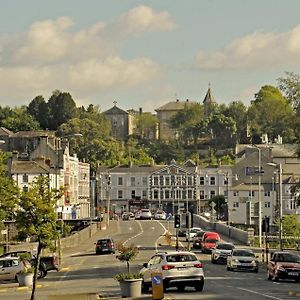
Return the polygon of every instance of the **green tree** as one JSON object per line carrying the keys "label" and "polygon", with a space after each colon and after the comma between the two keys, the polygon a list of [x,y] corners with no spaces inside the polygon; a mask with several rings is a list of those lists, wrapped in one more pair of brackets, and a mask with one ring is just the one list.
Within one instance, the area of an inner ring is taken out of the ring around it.
{"label": "green tree", "polygon": [[145,138],[149,139],[150,138],[155,138],[156,127],[158,123],[158,118],[149,112],[145,112],[141,114],[139,114],[136,118],[136,125],[138,134],[141,138]]}
{"label": "green tree", "polygon": [[298,220],[298,219],[297,215],[285,215],[283,219],[282,226],[283,232],[283,236],[295,236],[299,237],[300,235],[300,223]]}
{"label": "green tree", "polygon": [[49,116],[48,125],[50,130],[55,130],[62,124],[67,122],[71,119],[75,117],[77,113],[77,110],[76,105],[72,97],[69,93],[57,91],[55,91],[50,98],[48,102]]}
{"label": "green tree", "polygon": [[29,104],[27,108],[27,112],[38,121],[40,125],[43,129],[47,129],[48,127],[49,119],[50,117],[48,105],[44,99],[44,97],[40,95],[36,97],[29,103]]}
{"label": "green tree", "polygon": [[8,157],[7,153],[5,153],[0,150],[0,229],[4,227],[3,222],[5,220],[14,220],[15,216],[15,209],[18,203],[18,198],[19,192],[18,188],[12,178],[7,174],[6,169],[6,161]]}
{"label": "green tree", "polygon": [[2,120],[2,126],[14,132],[21,131],[28,131],[41,129],[40,128],[39,122],[35,119],[29,114],[27,112],[25,107],[17,107],[13,109],[10,109],[10,113],[9,114],[6,118]]}
{"label": "green tree", "polygon": [[279,89],[283,92],[285,96],[288,100],[291,105],[295,110],[300,109],[300,75],[292,72],[286,72],[286,77],[282,77],[278,79],[279,87]]}
{"label": "green tree", "polygon": [[37,263],[35,267],[33,288],[32,289],[31,300],[34,300],[37,276],[37,271],[39,268],[41,250],[53,246],[53,242],[57,237],[58,233],[56,227],[57,214],[55,211],[56,202],[61,198],[63,194],[62,190],[50,189],[50,179],[45,176],[38,176],[33,182],[29,190],[29,191],[21,193],[16,219],[16,223],[18,230],[19,236],[21,239],[30,238],[34,239],[37,243]]}
{"label": "green tree", "polygon": [[255,96],[255,102],[254,100],[248,110],[248,119],[250,123],[252,134],[254,138],[253,142],[259,142],[259,137],[263,134],[268,134],[269,139],[274,140],[279,135],[283,136],[284,142],[290,142],[295,141],[295,135],[293,129],[292,123],[294,119],[294,113],[292,108],[285,97],[281,94],[280,90],[272,86],[263,86],[260,90]]}

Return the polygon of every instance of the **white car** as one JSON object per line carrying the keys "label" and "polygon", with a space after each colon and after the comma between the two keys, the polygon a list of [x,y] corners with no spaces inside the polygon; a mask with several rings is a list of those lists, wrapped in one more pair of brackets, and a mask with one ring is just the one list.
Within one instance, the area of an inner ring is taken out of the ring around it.
{"label": "white car", "polygon": [[156,212],[154,216],[154,219],[157,220],[166,220],[166,213],[164,211],[160,210],[156,211]]}
{"label": "white car", "polygon": [[150,220],[152,219],[152,215],[150,210],[148,209],[141,209],[139,219],[144,220]]}
{"label": "white car", "polygon": [[225,263],[227,262],[227,258],[235,247],[232,243],[221,242],[217,242],[215,247],[211,249],[211,262],[214,263]]}
{"label": "white car", "polygon": [[240,249],[233,249],[231,253],[227,258],[227,271],[242,270],[247,270],[252,271],[256,273],[258,273],[259,265],[257,258],[252,250]]}
{"label": "white car", "polygon": [[13,280],[17,281],[17,273],[24,269],[26,267],[25,266],[21,261],[19,257],[7,257],[3,258],[0,258],[0,281],[5,280]]}
{"label": "white car", "polygon": [[201,228],[197,227],[193,227],[188,230],[190,231],[186,230],[186,241],[190,240],[191,242],[193,239],[193,237],[198,233],[196,232],[203,231]]}
{"label": "white car", "polygon": [[151,287],[151,274],[157,272],[162,274],[163,283],[164,291],[169,287],[176,286],[179,291],[183,291],[186,286],[194,287],[196,291],[202,291],[204,284],[204,276],[202,264],[193,252],[181,251],[182,252],[174,251],[168,252],[158,252],[150,259],[148,263],[144,263],[140,273],[143,279],[142,286],[144,292],[148,291],[149,287]]}

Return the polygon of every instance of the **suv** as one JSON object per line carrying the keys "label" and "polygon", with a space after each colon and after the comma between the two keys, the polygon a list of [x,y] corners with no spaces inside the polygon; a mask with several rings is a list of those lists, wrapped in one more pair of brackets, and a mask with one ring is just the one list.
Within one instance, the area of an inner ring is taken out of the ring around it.
{"label": "suv", "polygon": [[106,253],[110,253],[115,254],[115,247],[113,239],[109,238],[105,238],[103,239],[99,239],[95,245],[95,250],[96,254]]}
{"label": "suv", "polygon": [[214,263],[225,263],[227,262],[227,258],[231,253],[231,252],[235,247],[232,243],[218,242],[217,242],[215,247],[211,249],[211,262]]}
{"label": "suv", "polygon": [[164,290],[170,287],[176,286],[179,291],[183,291],[186,286],[190,286],[194,287],[196,291],[202,291],[204,284],[204,276],[202,263],[201,263],[193,252],[181,251],[182,252],[174,251],[168,252],[158,252],[150,259],[148,263],[144,263],[143,267],[140,271],[143,280],[142,283],[143,292],[147,292],[151,284],[151,274],[157,272],[162,274],[163,284]]}
{"label": "suv", "polygon": [[17,273],[18,273],[25,268],[24,264],[21,261],[19,257],[2,257],[4,258],[0,258],[0,280],[16,280],[17,282]]}
{"label": "suv", "polygon": [[150,220],[152,219],[152,215],[150,210],[148,209],[141,209],[140,214],[140,218],[138,219],[144,220],[148,220],[146,219]]}
{"label": "suv", "polygon": [[268,264],[268,279],[276,281],[280,279],[292,279],[298,281],[300,281],[300,257],[299,255],[294,253],[286,252],[280,251],[282,252],[274,252],[272,255],[270,260]]}

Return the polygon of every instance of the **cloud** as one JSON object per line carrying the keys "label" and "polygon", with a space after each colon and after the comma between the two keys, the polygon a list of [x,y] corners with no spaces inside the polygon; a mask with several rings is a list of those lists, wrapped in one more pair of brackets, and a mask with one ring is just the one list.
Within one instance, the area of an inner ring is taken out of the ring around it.
{"label": "cloud", "polygon": [[106,91],[113,88],[117,89],[135,86],[155,78],[159,78],[161,70],[157,63],[148,58],[138,57],[128,60],[123,59],[120,50],[122,43],[132,35],[141,34],[145,32],[169,31],[176,27],[167,12],[157,12],[147,6],[138,6],[120,16],[114,21],[110,23],[98,22],[89,27],[74,31],[74,21],[69,17],[60,17],[54,20],[44,20],[33,23],[26,32],[20,33],[14,36],[0,36],[0,90],[2,95],[17,99],[29,93],[34,95],[51,91],[57,88],[64,90],[75,91],[84,97],[85,93],[95,94],[100,91]]}
{"label": "cloud", "polygon": [[254,32],[254,33],[235,40],[230,43],[222,49],[210,52],[208,51],[200,51],[196,57],[196,66],[202,69],[211,70],[249,69],[264,68],[271,68],[296,63],[300,58],[300,24],[298,26],[286,32],[277,34],[275,33]]}

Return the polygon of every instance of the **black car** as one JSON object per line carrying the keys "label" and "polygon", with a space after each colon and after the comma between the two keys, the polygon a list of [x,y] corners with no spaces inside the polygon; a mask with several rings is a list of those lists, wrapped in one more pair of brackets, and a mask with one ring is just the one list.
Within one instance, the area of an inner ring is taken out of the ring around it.
{"label": "black car", "polygon": [[109,253],[115,253],[115,244],[113,240],[114,239],[109,238],[105,238],[103,239],[99,239],[95,245],[96,245],[95,250],[96,254]]}
{"label": "black car", "polygon": [[186,235],[186,233],[187,229],[186,224],[181,224],[179,229],[178,232],[178,236],[181,237],[185,237]]}

